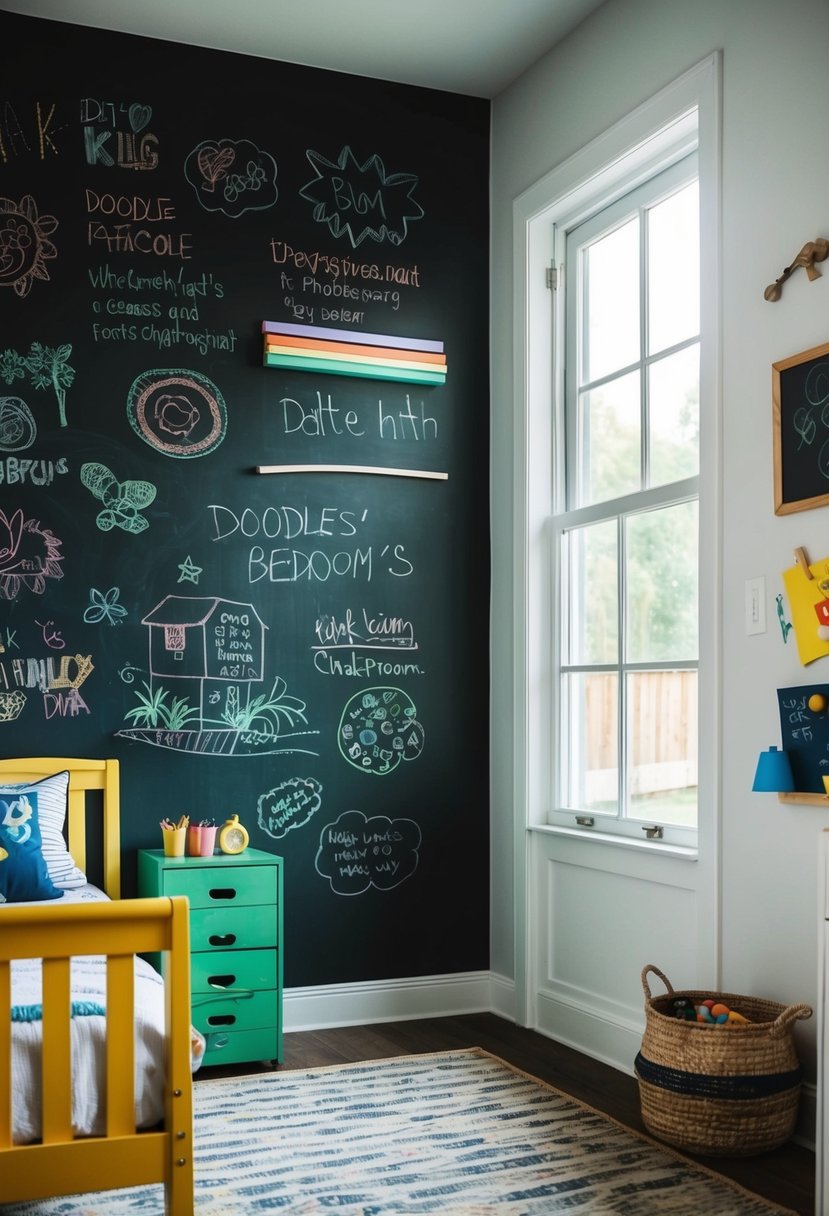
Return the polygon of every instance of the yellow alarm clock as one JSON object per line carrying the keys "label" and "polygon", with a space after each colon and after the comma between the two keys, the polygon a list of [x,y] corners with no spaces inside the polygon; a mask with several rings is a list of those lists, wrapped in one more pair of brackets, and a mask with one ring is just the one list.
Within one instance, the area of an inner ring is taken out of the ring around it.
{"label": "yellow alarm clock", "polygon": [[241,853],[247,846],[249,842],[249,834],[245,827],[240,823],[238,815],[232,815],[219,830],[218,837],[218,843],[222,853],[234,855]]}

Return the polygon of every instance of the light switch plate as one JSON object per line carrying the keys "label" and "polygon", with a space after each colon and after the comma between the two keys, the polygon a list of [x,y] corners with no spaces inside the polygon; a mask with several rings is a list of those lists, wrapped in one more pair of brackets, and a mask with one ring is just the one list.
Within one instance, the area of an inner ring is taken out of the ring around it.
{"label": "light switch plate", "polygon": [[761,577],[745,580],[745,629],[747,635],[761,634],[766,632],[766,606],[765,577]]}

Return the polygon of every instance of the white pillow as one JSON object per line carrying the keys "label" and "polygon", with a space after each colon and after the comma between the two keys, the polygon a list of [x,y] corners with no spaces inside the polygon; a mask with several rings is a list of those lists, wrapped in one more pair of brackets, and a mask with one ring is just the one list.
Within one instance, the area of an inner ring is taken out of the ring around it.
{"label": "white pillow", "polygon": [[63,833],[68,803],[69,771],[62,771],[36,782],[28,782],[0,784],[0,798],[7,796],[17,797],[23,792],[36,799],[36,811],[42,839],[42,854],[51,880],[54,885],[66,890],[83,886],[87,881],[85,874],[76,866],[67,848]]}

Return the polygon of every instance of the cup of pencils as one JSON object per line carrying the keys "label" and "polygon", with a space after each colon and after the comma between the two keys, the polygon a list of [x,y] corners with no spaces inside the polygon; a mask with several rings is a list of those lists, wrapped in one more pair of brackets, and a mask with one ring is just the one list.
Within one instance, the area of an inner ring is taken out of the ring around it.
{"label": "cup of pencils", "polygon": [[161,821],[162,836],[165,856],[170,857],[183,857],[185,853],[185,844],[189,822],[189,816],[182,815],[177,824],[166,818]]}
{"label": "cup of pencils", "polygon": [[188,832],[188,852],[190,856],[210,857],[214,852],[217,827],[213,819],[205,819],[196,824],[190,825]]}

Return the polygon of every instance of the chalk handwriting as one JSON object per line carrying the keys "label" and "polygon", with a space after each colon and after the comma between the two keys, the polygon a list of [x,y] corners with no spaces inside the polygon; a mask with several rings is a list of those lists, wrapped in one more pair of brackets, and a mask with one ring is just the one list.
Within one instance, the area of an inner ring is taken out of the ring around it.
{"label": "chalk handwriting", "polygon": [[49,347],[34,341],[25,357],[10,348],[0,353],[0,378],[10,385],[17,379],[24,378],[28,371],[35,389],[54,388],[58,403],[60,426],[67,426],[66,406],[66,391],[74,382],[75,370],[67,363],[73,349],[69,343],[56,348]]}
{"label": "chalk handwriting", "polygon": [[405,618],[392,616],[382,613],[371,613],[364,606],[357,614],[348,606],[340,616],[324,614],[317,618],[314,630],[316,641],[311,649],[362,648],[402,650],[418,650],[412,622]]}
{"label": "chalk handwriting", "polygon": [[129,103],[110,102],[92,98],[84,98],[81,102],[80,113],[86,162],[91,165],[139,170],[154,170],[159,163],[158,138],[145,129],[151,121],[152,111],[150,106],[139,102]]}
{"label": "chalk handwriting", "polygon": [[[1,396],[0,401],[0,450],[10,452],[24,450],[32,445],[37,435],[37,425],[29,407],[21,398],[13,396]],[[0,365],[0,374],[2,374],[2,365]]]}
{"label": "chalk handwriting", "polygon": [[357,693],[345,704],[338,728],[338,743],[341,754],[349,763],[363,772],[381,776],[393,772],[401,762],[414,760],[421,754],[425,737],[423,729],[416,717],[417,709],[408,694],[397,688],[378,686]]}
{"label": "chalk handwriting", "polygon": [[213,451],[224,439],[227,423],[227,409],[222,394],[212,381],[198,372],[181,369],[155,369],[144,372],[133,381],[127,397],[127,414],[134,431],[148,444],[166,455],[179,458],[191,458],[203,456]]}
{"label": "chalk handwriting", "polygon": [[96,461],[83,464],[80,471],[80,480],[90,492],[103,503],[103,508],[96,517],[97,526],[104,531],[109,531],[116,526],[130,533],[139,534],[149,526],[149,522],[140,512],[154,501],[157,493],[156,487],[149,482],[141,480],[126,480],[120,483],[106,466]]}
{"label": "chalk handwriting", "polygon": [[57,122],[55,117],[56,103],[46,103],[36,99],[31,120],[30,140],[27,138],[23,120],[9,101],[5,101],[0,109],[0,163],[7,164],[10,160],[33,157],[43,161],[47,155],[58,155],[60,150],[55,140],[56,135],[69,129],[69,122]]}
{"label": "chalk handwriting", "polygon": [[411,876],[417,868],[421,843],[421,830],[413,820],[405,818],[392,820],[381,815],[368,818],[361,811],[349,810],[340,815],[336,821],[323,827],[314,866],[321,876],[327,878],[334,893],[349,896],[363,894],[372,886],[381,891],[389,891]]}
{"label": "chalk handwriting", "polygon": [[184,173],[202,207],[209,212],[219,211],[230,218],[238,218],[247,210],[259,211],[271,207],[277,202],[278,192],[276,185],[277,166],[273,157],[248,140],[221,139],[216,141],[203,141],[190,152],[185,161]]}
{"label": "chalk handwriting", "polygon": [[257,805],[257,819],[259,827],[275,840],[283,839],[291,829],[297,829],[308,823],[321,806],[322,785],[316,779],[295,777],[285,781],[258,798]]}
{"label": "chalk handwriting", "polygon": [[29,195],[25,195],[17,202],[0,196],[0,287],[11,287],[20,298],[28,295],[34,281],[49,281],[50,277],[45,262],[57,256],[57,249],[50,237],[58,226],[58,220],[52,215],[38,215],[37,202]]}
{"label": "chalk handwriting", "polygon": [[349,146],[344,146],[335,162],[309,148],[305,155],[317,176],[300,189],[299,194],[313,205],[312,215],[316,222],[325,224],[335,238],[346,235],[355,249],[364,239],[371,239],[379,243],[387,240],[393,245],[399,245],[406,238],[409,223],[423,218],[424,210],[412,197],[419,180],[414,174],[400,172],[388,175],[380,157],[374,154],[360,165]]}
{"label": "chalk handwriting", "polygon": [[311,400],[287,397],[280,398],[277,418],[285,435],[300,433],[311,438],[324,438],[330,436],[348,436],[358,439],[366,435],[373,421],[374,431],[380,439],[395,442],[432,442],[438,439],[439,429],[437,417],[428,412],[422,398],[414,402],[408,392],[404,394],[405,406],[384,404],[383,399],[378,398],[373,419],[365,417],[352,408],[345,409],[336,404],[332,393],[324,394],[316,389]]}
{"label": "chalk handwriting", "polygon": [[44,643],[50,648],[60,650],[64,649],[66,644],[59,631],[53,629],[54,621],[50,620],[44,623],[35,620],[35,624],[41,628]]}
{"label": "chalk handwriting", "polygon": [[47,579],[59,579],[64,576],[60,564],[63,559],[59,551],[62,543],[50,530],[41,528],[40,521],[24,517],[22,508],[9,515],[0,509],[0,596],[9,600],[16,598],[21,589],[25,588],[36,594],[44,594]]}

